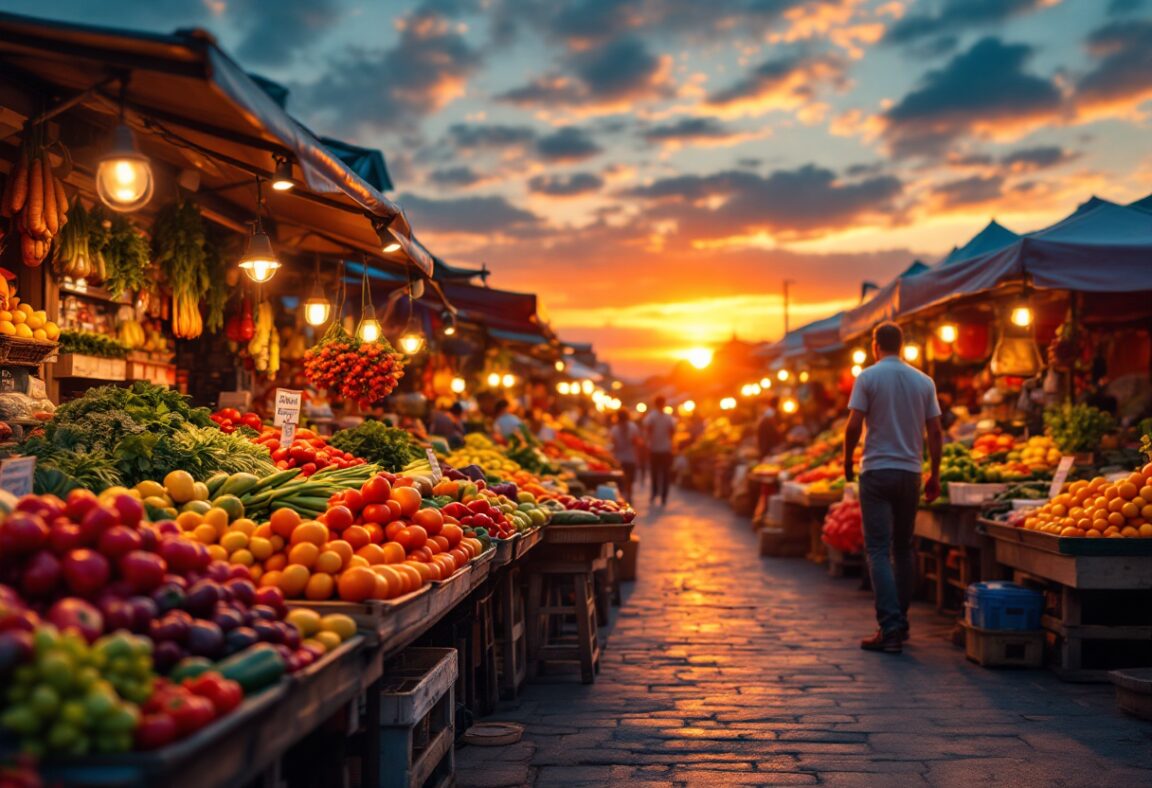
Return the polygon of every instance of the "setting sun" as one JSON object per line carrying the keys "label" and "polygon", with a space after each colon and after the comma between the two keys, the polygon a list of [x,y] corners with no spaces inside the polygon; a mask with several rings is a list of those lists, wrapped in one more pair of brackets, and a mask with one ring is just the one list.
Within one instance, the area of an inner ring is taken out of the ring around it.
{"label": "setting sun", "polygon": [[684,353],[684,358],[695,368],[699,370],[705,369],[712,363],[713,357],[713,350],[709,348],[698,347],[690,349]]}

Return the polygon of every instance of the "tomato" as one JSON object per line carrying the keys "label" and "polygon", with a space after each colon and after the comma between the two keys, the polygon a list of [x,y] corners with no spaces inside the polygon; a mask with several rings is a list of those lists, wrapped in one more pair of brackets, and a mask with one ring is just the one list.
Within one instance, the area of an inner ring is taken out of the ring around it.
{"label": "tomato", "polygon": [[249,412],[244,414],[240,420],[247,426],[257,431],[262,431],[264,426],[261,418],[258,414]]}
{"label": "tomato", "polygon": [[135,744],[137,749],[144,750],[158,749],[176,740],[181,733],[174,719],[166,713],[152,713],[143,715],[135,732]]}
{"label": "tomato", "polygon": [[359,515],[363,508],[365,503],[364,497],[359,490],[348,490],[343,495],[343,499],[339,502],[345,506],[355,515]]}
{"label": "tomato", "polygon": [[400,520],[396,520],[388,524],[384,529],[385,538],[391,541],[396,539],[396,535],[402,530],[406,528],[408,524],[404,521]]}
{"label": "tomato", "polygon": [[211,702],[216,715],[220,716],[229,712],[236,708],[243,699],[243,691],[238,682],[223,678],[218,672],[210,671],[193,678],[185,680],[182,685],[194,694],[207,699]]}
{"label": "tomato", "polygon": [[332,530],[338,532],[342,532],[354,523],[354,518],[351,511],[345,506],[339,505],[328,509],[325,518],[325,524]]}
{"label": "tomato", "polygon": [[216,415],[222,419],[225,419],[234,422],[242,420],[242,415],[236,408],[229,407],[223,408],[216,412]]}
{"label": "tomato", "polygon": [[396,519],[392,508],[383,503],[370,503],[363,508],[361,515],[362,521],[366,523],[370,522],[384,526]]}
{"label": "tomato", "polygon": [[213,704],[208,698],[198,696],[184,689],[180,694],[173,693],[166,698],[162,705],[162,711],[171,716],[182,735],[186,735],[202,728],[213,720],[216,714]]}
{"label": "tomato", "polygon": [[392,487],[389,481],[382,475],[377,475],[370,479],[362,486],[361,491],[365,502],[371,504],[382,504],[390,499]]}
{"label": "tomato", "polygon": [[430,535],[435,535],[439,533],[444,524],[444,518],[440,511],[433,508],[425,508],[417,511],[412,519],[414,524],[421,527]]}

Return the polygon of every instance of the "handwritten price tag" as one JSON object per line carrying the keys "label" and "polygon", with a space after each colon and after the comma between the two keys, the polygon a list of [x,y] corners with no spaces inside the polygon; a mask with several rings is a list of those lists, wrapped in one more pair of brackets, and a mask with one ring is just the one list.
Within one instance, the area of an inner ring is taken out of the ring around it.
{"label": "handwritten price tag", "polygon": [[277,387],[274,414],[274,426],[282,426],[286,421],[298,425],[302,398],[302,392],[298,390],[291,390]]}
{"label": "handwritten price tag", "polygon": [[1067,479],[1074,461],[1074,456],[1062,456],[1055,472],[1049,491],[1049,498],[1055,498],[1060,492]]}
{"label": "handwritten price tag", "polygon": [[438,459],[432,449],[426,449],[426,455],[431,467],[431,472],[434,485],[440,481],[441,481],[443,475],[441,467],[439,464]]}
{"label": "handwritten price tag", "polygon": [[35,456],[6,459],[0,462],[0,488],[18,497],[31,494],[33,490],[33,483],[36,460]]}

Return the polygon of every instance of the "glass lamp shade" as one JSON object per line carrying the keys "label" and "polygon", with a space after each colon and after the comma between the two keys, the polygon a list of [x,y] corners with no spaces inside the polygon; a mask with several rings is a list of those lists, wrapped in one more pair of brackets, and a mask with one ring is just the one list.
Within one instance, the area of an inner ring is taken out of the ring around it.
{"label": "glass lamp shade", "polygon": [[368,342],[377,342],[382,333],[382,327],[378,320],[369,318],[361,320],[357,328],[357,336],[361,341]]}
{"label": "glass lamp shade", "polygon": [[96,172],[96,185],[98,196],[105,205],[116,212],[130,212],[138,210],[148,203],[153,195],[154,181],[149,159],[137,149],[133,132],[123,123],[114,130],[112,147],[101,159]]}
{"label": "glass lamp shade", "polygon": [[401,351],[408,355],[413,355],[419,353],[424,347],[425,343],[425,339],[423,335],[417,331],[409,330],[399,337],[398,344]]}
{"label": "glass lamp shade", "polygon": [[1010,317],[1011,322],[1018,327],[1029,327],[1033,321],[1033,314],[1030,307],[1021,305],[1013,308]]}
{"label": "glass lamp shade", "polygon": [[445,327],[443,332],[445,336],[454,336],[457,331],[455,324],[449,324],[445,326]]}
{"label": "glass lamp shade", "polygon": [[292,170],[291,163],[286,160],[279,160],[277,162],[271,185],[275,191],[288,191],[294,188],[295,183],[292,178]]}
{"label": "glass lamp shade", "polygon": [[332,305],[325,298],[313,295],[304,304],[305,319],[308,325],[315,326],[320,326],[327,322],[330,316]]}
{"label": "glass lamp shade", "polygon": [[239,266],[251,280],[259,283],[268,282],[282,265],[276,258],[269,236],[262,231],[256,231],[250,238],[248,248],[241,260]]}

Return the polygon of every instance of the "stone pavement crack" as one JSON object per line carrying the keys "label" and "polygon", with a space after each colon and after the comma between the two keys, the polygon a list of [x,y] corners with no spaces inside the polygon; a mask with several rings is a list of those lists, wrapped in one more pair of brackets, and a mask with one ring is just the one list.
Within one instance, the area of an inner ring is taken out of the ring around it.
{"label": "stone pavement crack", "polygon": [[822,569],[800,559],[760,559],[749,523],[709,497],[675,491],[666,509],[641,514],[636,531],[641,539],[639,577],[606,633],[601,673],[592,687],[565,681],[527,685],[517,702],[504,704],[494,717],[526,724],[524,742],[509,748],[463,747],[457,754],[457,782],[463,786],[693,785],[794,784],[873,786],[905,785],[1128,786],[1152,784],[1152,726],[1118,713],[1110,686],[1066,684],[1046,671],[988,671],[968,662],[948,640],[953,623],[920,605],[913,610],[913,639],[900,657],[861,652],[857,642],[875,629],[870,596],[859,591],[855,580],[829,578]]}

